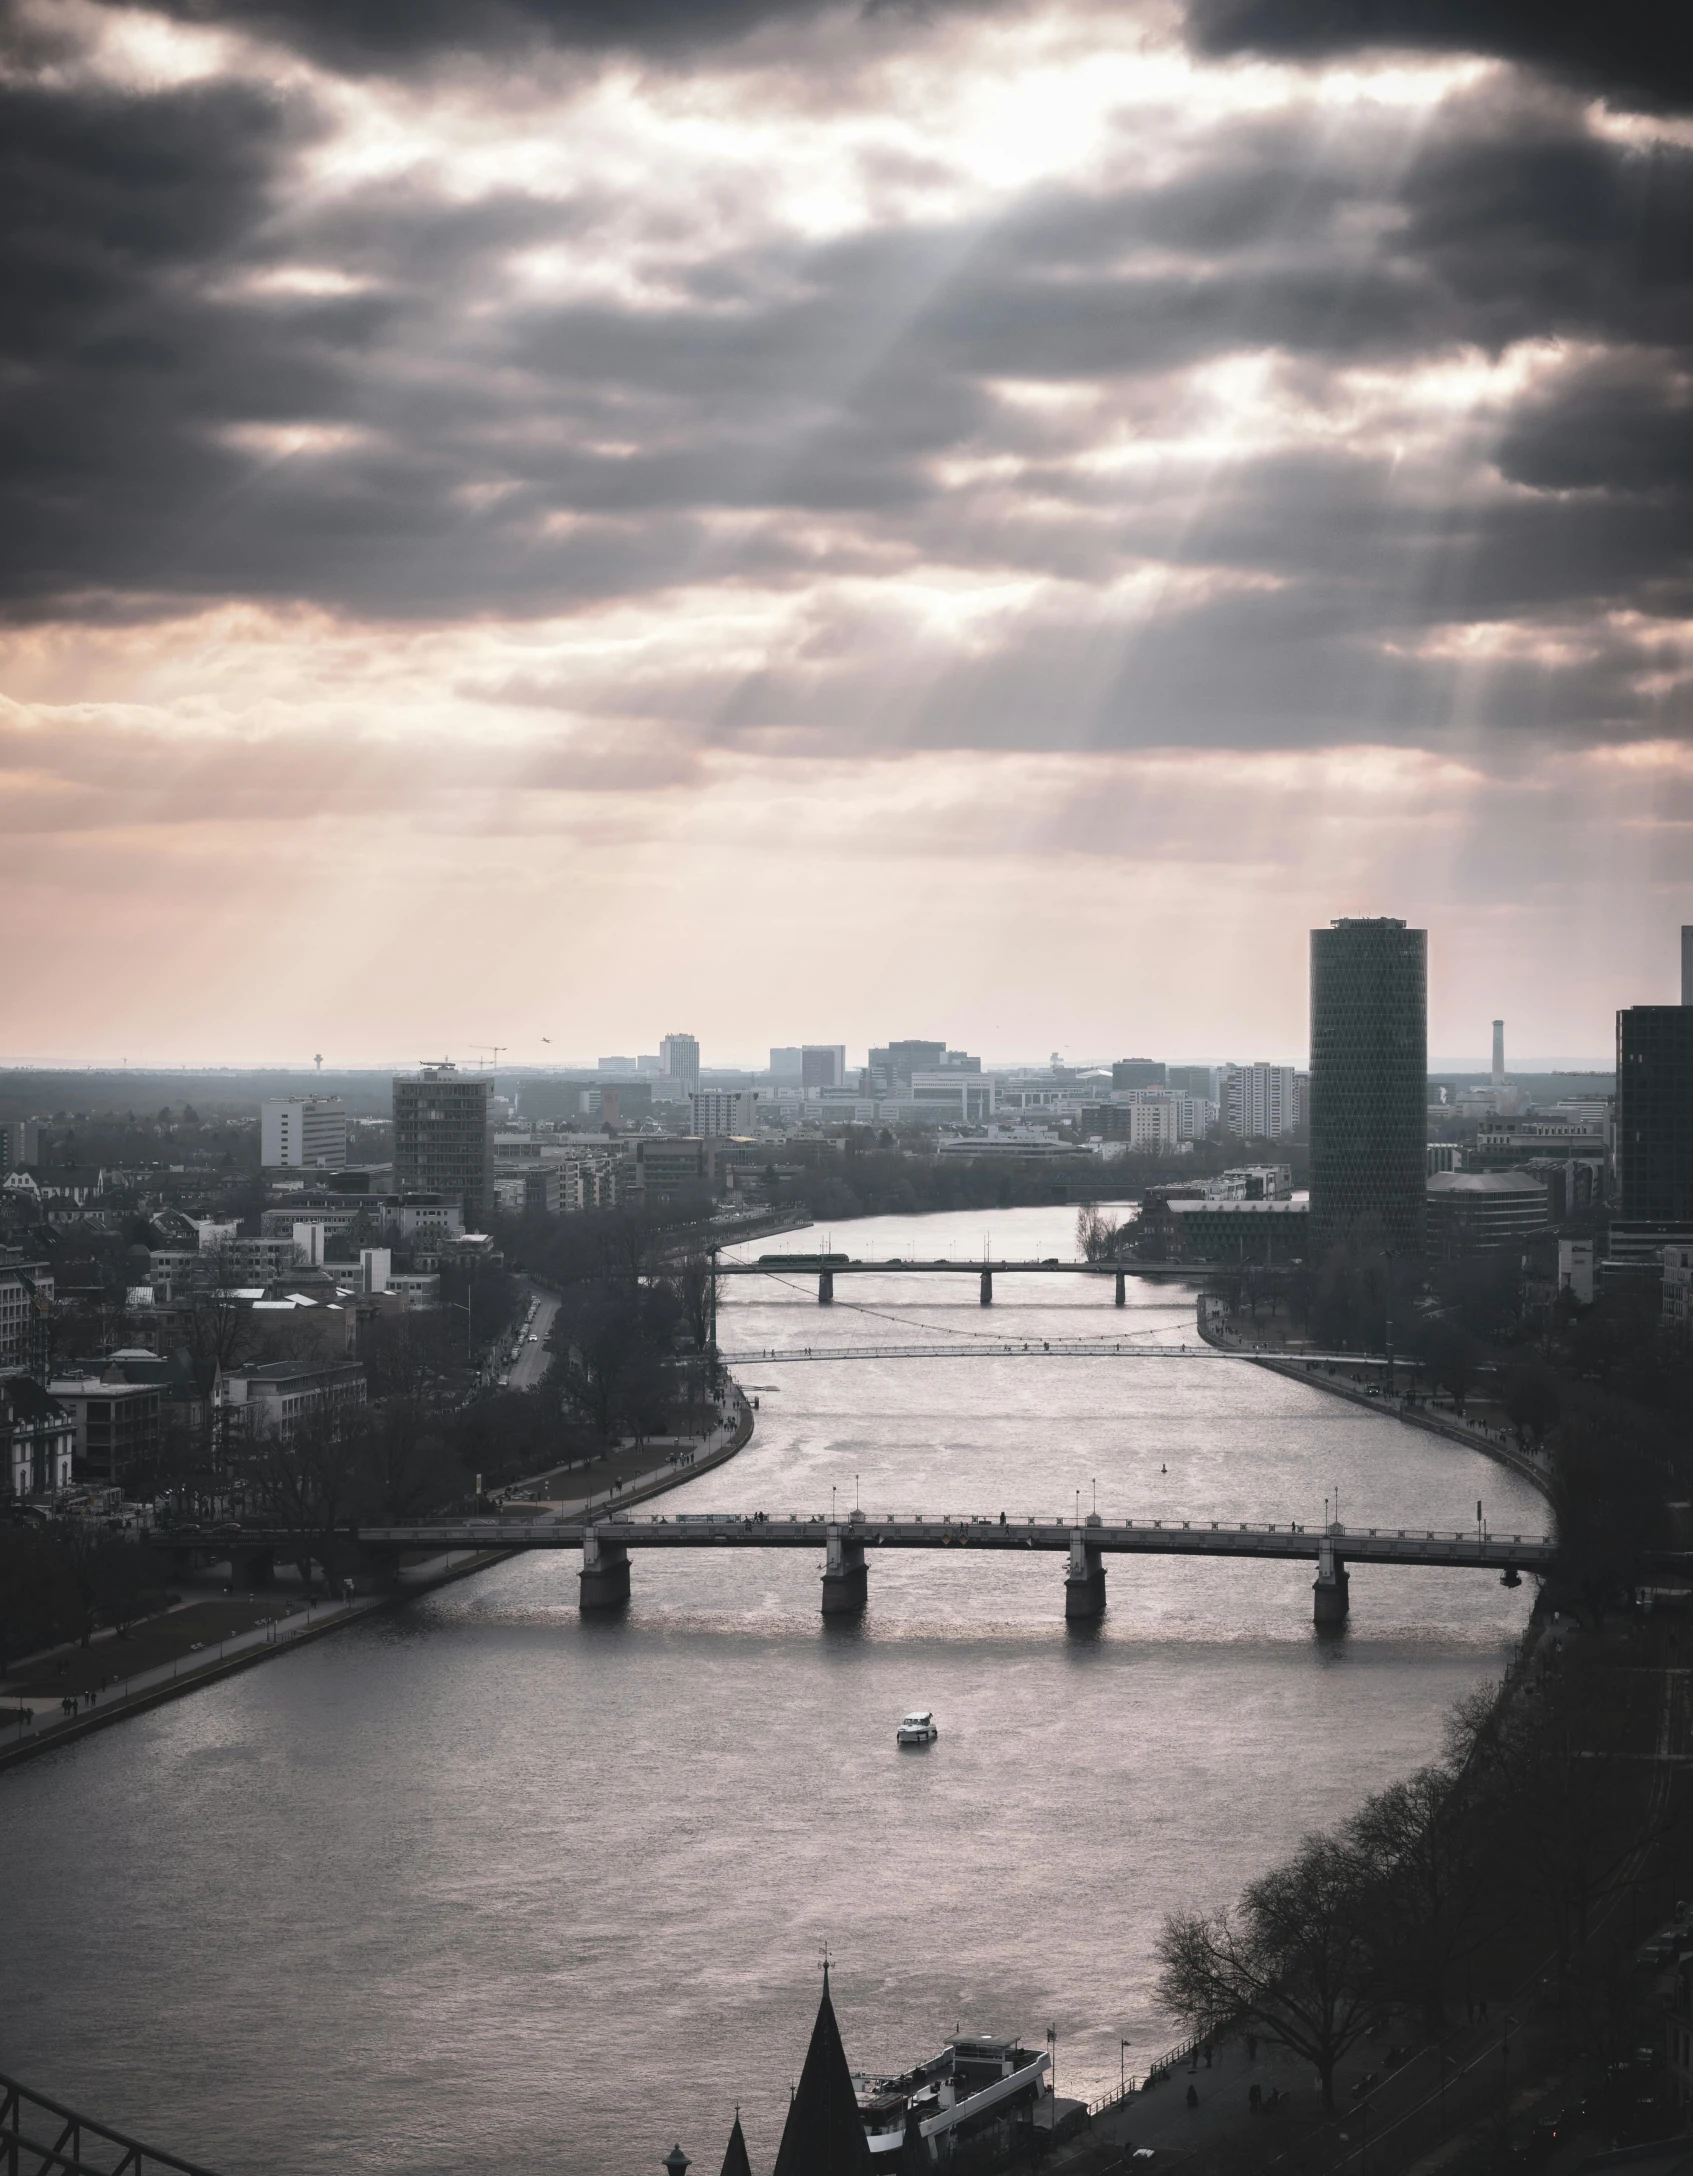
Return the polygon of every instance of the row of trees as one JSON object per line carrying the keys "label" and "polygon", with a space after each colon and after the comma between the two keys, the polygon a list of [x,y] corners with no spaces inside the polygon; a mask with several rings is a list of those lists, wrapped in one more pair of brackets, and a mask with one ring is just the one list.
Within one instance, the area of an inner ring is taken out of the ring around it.
{"label": "row of trees", "polygon": [[1459,1999],[1503,1995],[1516,1980],[1549,1958],[1596,2060],[1610,2061],[1620,2013],[1598,1931],[1604,1905],[1632,1880],[1668,1821],[1652,1797],[1651,1767],[1637,1756],[1652,1749],[1662,1682],[1657,1673],[1564,1655],[1511,1698],[1478,1695],[1455,1711],[1447,1759],[1374,1796],[1339,1830],[1307,1837],[1291,1858],[1247,1886],[1235,1908],[1170,1913],[1159,1942],[1160,2000],[1203,2033],[1235,2021],[1309,2060],[1332,2109],[1336,2068],[1362,2037],[1407,2011],[1436,2035]]}
{"label": "row of trees", "polygon": [[80,1521],[56,1521],[49,1524],[0,1525],[0,1677],[18,1655],[74,1639],[86,1643],[96,1629],[111,1625],[121,1630],[164,1600],[154,1558],[123,1540]]}

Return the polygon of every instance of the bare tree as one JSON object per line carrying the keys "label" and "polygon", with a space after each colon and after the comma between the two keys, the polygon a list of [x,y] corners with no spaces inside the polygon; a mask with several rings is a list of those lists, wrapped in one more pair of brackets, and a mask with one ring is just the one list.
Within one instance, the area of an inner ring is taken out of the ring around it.
{"label": "bare tree", "polygon": [[1202,2032],[1238,2019],[1310,2061],[1319,2076],[1325,2109],[1334,2109],[1334,2071],[1349,2049],[1379,2021],[1385,2008],[1368,1871],[1355,1851],[1329,1837],[1308,1836],[1293,1859],[1247,1886],[1237,1914],[1180,1912],[1168,1915],[1158,1944],[1160,2001]]}
{"label": "bare tree", "polygon": [[1118,1218],[1104,1214],[1097,1204],[1087,1204],[1078,1209],[1076,1225],[1077,1243],[1085,1260],[1091,1263],[1115,1260],[1120,1250],[1123,1228]]}
{"label": "bare tree", "polygon": [[1344,1836],[1365,1871],[1373,1901],[1375,1936],[1382,1975],[1398,1998],[1417,2005],[1431,2034],[1444,2028],[1447,1990],[1496,1930],[1504,1907],[1484,1843],[1482,1793],[1468,1768],[1429,1767],[1371,1797],[1346,1826]]}
{"label": "bare tree", "polygon": [[332,1585],[346,1546],[344,1529],[351,1515],[366,1421],[363,1410],[353,1417],[325,1408],[300,1414],[289,1431],[266,1431],[251,1440],[244,1463],[253,1489],[291,1541],[302,1581],[309,1585],[314,1557]]}

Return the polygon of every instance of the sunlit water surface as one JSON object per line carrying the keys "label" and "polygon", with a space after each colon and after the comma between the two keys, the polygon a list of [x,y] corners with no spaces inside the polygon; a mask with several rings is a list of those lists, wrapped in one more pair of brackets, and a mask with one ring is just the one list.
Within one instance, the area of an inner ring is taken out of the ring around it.
{"label": "sunlit water surface", "polygon": [[[758,2167],[768,2167],[809,2028],[824,1941],[853,2061],[893,2068],[934,2049],[955,2026],[1039,2036],[1056,2022],[1060,2090],[1105,2089],[1126,2034],[1141,2061],[1171,2036],[1153,1997],[1152,1943],[1170,1905],[1224,1899],[1298,1837],[1436,1752],[1449,1704],[1499,1665],[1531,1602],[1481,1573],[1358,1569],[1345,1633],[1313,1633],[1308,1565],[1111,1560],[1108,1618],[1091,1637],[1065,1634],[1059,1557],[916,1554],[873,1559],[863,1625],[823,1627],[817,1554],[721,1551],[635,1558],[633,1602],[623,1622],[579,1622],[573,1556],[526,1557],[44,1759],[0,1781],[0,2070],[225,2171],[604,2172],[651,2169],[674,2138],[715,2167],[738,2100]],[[1336,1487],[1347,1524],[1461,1528],[1481,1496],[1496,1529],[1541,1532],[1545,1507],[1524,1482],[1455,1446],[1242,1364],[991,1358],[748,1367],[759,1428],[739,1458],[669,1499],[666,1509],[848,1506],[1053,1515],[1097,1499],[1106,1516],[1317,1521]],[[1192,1332],[1191,1290],[1140,1283],[1120,1314],[1106,1282],[1002,1279],[990,1314],[971,1280],[845,1280],[832,1312],[798,1279],[728,1285],[720,1332],[725,1348],[1123,1332],[1152,1342]],[[1074,1212],[1054,1209],[850,1224],[833,1241],[856,1255],[1072,1255]],[[938,1744],[899,1754],[893,1724],[912,1703],[938,1711]]]}

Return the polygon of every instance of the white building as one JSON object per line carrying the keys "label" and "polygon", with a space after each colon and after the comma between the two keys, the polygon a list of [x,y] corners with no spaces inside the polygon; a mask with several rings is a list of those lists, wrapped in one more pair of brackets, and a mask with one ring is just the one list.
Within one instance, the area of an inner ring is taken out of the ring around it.
{"label": "white building", "polygon": [[46,1263],[15,1257],[0,1266],[0,1374],[29,1368],[38,1341],[52,1315],[55,1292],[54,1274]]}
{"label": "white building", "polygon": [[692,1116],[691,1133],[700,1138],[745,1137],[755,1133],[757,1122],[758,1091],[749,1089],[729,1091],[701,1091],[697,1089],[689,1097]]}
{"label": "white building", "polygon": [[1580,1305],[1592,1305],[1596,1290],[1595,1243],[1589,1239],[1560,1239],[1558,1245],[1558,1292],[1568,1291]]}
{"label": "white building", "polygon": [[1243,1138],[1277,1139],[1296,1130],[1303,1118],[1305,1076],[1292,1067],[1256,1063],[1230,1071],[1223,1089],[1223,1119],[1227,1131]]}
{"label": "white building", "polygon": [[1175,1150],[1184,1137],[1181,1129],[1182,1101],[1193,1101],[1154,1093],[1140,1093],[1129,1106],[1127,1142],[1130,1149],[1154,1152]]}
{"label": "white building", "polygon": [[345,1106],[340,1097],[289,1097],[264,1100],[261,1104],[261,1164],[267,1168],[340,1168],[346,1163],[347,1125]]}
{"label": "white building", "polygon": [[291,1438],[301,1423],[320,1414],[335,1419],[367,1404],[366,1370],[360,1362],[308,1362],[286,1361],[253,1368],[225,1378],[223,1402],[229,1425],[251,1437]]}
{"label": "white building", "polygon": [[909,1101],[918,1110],[920,1123],[939,1124],[952,1123],[981,1124],[994,1118],[996,1106],[996,1083],[993,1076],[948,1068],[942,1071],[922,1071],[912,1074]]}
{"label": "white building", "polygon": [[39,1163],[39,1121],[31,1119],[0,1122],[0,1174]]}
{"label": "white building", "polygon": [[1286,1164],[1234,1167],[1203,1183],[1206,1198],[1219,1201],[1286,1200],[1292,1197],[1292,1168]]}
{"label": "white building", "polygon": [[73,1415],[28,1375],[0,1378],[0,1458],[3,1462],[4,1485],[15,1498],[58,1494],[71,1486],[76,1429]]}
{"label": "white building", "polygon": [[671,1034],[663,1038],[660,1045],[661,1077],[675,1083],[684,1097],[697,1092],[700,1085],[700,1060],[698,1039],[690,1034]]}

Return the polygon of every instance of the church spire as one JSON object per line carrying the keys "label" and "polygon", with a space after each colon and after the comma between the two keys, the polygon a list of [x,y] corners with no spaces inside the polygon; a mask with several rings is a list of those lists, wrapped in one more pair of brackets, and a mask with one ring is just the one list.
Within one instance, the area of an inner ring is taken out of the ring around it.
{"label": "church spire", "polygon": [[872,2161],[832,2003],[828,1964],[825,1956],[823,1990],[800,2081],[789,2110],[773,2176],[872,2176]]}
{"label": "church spire", "polygon": [[721,2171],[721,2176],[752,2176],[749,2158],[744,2138],[738,2107]]}

